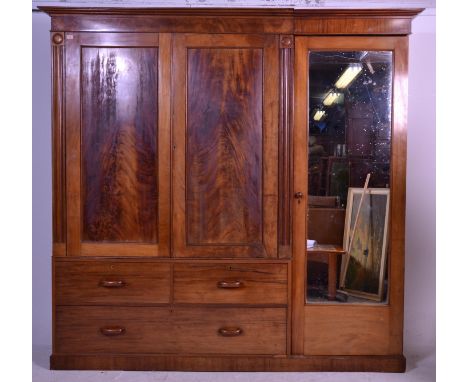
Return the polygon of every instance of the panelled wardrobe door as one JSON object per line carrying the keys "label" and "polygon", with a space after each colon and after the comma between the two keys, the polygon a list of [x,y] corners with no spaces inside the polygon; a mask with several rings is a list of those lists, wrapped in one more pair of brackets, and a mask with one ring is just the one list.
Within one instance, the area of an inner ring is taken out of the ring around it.
{"label": "panelled wardrobe door", "polygon": [[[293,209],[294,248],[293,323],[293,353],[308,355],[402,355],[405,198],[407,82],[407,36],[386,36],[378,37],[356,36],[295,37],[294,190],[308,196],[309,203],[294,202]],[[333,205],[318,214],[314,204],[319,200],[333,200]],[[326,269],[316,251],[327,256]],[[312,248],[305,246],[308,240],[315,240],[317,245]],[[335,232],[336,238],[322,233]],[[341,229],[334,223],[341,218]]]}
{"label": "panelled wardrobe door", "polygon": [[67,192],[67,255],[112,256],[169,256],[170,129],[169,124],[169,97],[170,37],[153,33],[66,33],[66,106]]}
{"label": "panelled wardrobe door", "polygon": [[173,126],[174,163],[173,216],[173,234],[174,256],[179,257],[277,258],[278,148],[279,57],[278,37],[273,35],[209,35],[181,34],[174,37],[173,63],[173,89],[174,93]]}

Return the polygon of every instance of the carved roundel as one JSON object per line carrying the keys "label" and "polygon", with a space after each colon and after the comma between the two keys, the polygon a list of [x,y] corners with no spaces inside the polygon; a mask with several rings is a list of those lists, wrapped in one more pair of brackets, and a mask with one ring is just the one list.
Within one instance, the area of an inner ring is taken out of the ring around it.
{"label": "carved roundel", "polygon": [[61,44],[63,41],[63,35],[59,33],[55,33],[52,37],[52,39],[53,43],[57,44]]}
{"label": "carved roundel", "polygon": [[281,47],[284,48],[290,48],[292,45],[293,41],[293,37],[288,35],[289,36],[281,36]]}

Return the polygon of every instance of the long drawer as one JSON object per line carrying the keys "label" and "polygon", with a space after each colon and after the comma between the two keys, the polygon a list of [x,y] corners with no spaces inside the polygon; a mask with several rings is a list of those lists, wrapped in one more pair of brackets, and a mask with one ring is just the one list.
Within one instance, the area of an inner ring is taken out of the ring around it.
{"label": "long drawer", "polygon": [[145,262],[140,263],[120,261],[109,261],[69,261],[55,261],[55,280],[56,304],[63,305],[102,304],[100,305],[121,304],[168,303],[170,298],[170,265],[166,263],[156,263]]}
{"label": "long drawer", "polygon": [[287,264],[275,263],[259,264],[245,263],[227,264],[186,263],[174,265],[174,303],[250,304],[287,304],[288,297],[287,278]]}
{"label": "long drawer", "polygon": [[56,310],[55,347],[54,352],[63,354],[72,353],[165,353],[196,354],[286,354],[286,308],[178,308],[172,309],[161,307],[102,307],[58,306]]}

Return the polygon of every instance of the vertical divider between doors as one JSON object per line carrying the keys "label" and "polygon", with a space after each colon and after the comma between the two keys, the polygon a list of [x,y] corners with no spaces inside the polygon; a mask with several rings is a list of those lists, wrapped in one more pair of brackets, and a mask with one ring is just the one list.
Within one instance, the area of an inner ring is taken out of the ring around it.
{"label": "vertical divider between doors", "polygon": [[66,239],[66,192],[65,149],[64,102],[64,33],[60,32],[53,32],[51,36],[52,66],[52,153],[52,167],[53,165],[52,178],[53,183],[52,192],[52,211],[53,256],[64,256],[66,253],[65,247]]}
{"label": "vertical divider between doors", "polygon": [[280,107],[279,130],[279,158],[278,169],[279,192],[278,235],[279,239],[278,254],[279,258],[291,258],[291,155],[292,151],[291,146],[292,110],[293,72],[294,37],[291,35],[282,35],[280,38]]}
{"label": "vertical divider between doors", "polygon": [[[173,151],[172,123],[173,107],[172,67],[173,61],[172,51],[173,39],[173,34],[167,33],[161,33],[159,36],[160,62],[161,64],[159,72],[160,80],[160,94],[163,99],[165,117],[163,121],[164,140],[165,152],[166,156],[165,171],[167,171],[167,191],[168,195],[165,200],[167,204],[167,214],[166,218],[167,230],[167,236],[166,240],[167,246],[167,252],[165,256],[170,259],[173,255],[172,230],[172,193],[173,188],[172,175]],[[169,264],[170,275],[169,273],[169,304],[172,306],[174,299],[174,282],[173,278],[174,270],[174,265],[171,260]]]}
{"label": "vertical divider between doors", "polygon": [[159,246],[159,255],[165,257],[170,257],[171,253],[171,158],[172,154],[171,143],[171,35],[162,33],[158,35],[158,57],[159,61],[158,74],[158,114],[159,118],[158,129],[159,165],[158,184],[159,216],[158,223],[160,235]]}
{"label": "vertical divider between doors", "polygon": [[81,89],[80,85],[81,79],[81,35],[78,33],[67,33],[65,35],[65,110],[66,142],[66,210],[66,250],[67,256],[75,256],[80,255],[81,251],[81,151],[81,101],[80,103]]}
{"label": "vertical divider between doors", "polygon": [[[296,37],[295,42],[294,77],[294,100],[293,117],[294,125],[292,133],[293,159],[293,188],[292,193],[301,192],[307,196],[307,123],[307,61],[307,38]],[[305,296],[304,292],[305,286],[305,257],[306,213],[307,199],[302,201],[298,199],[292,203],[292,248],[293,258],[292,263],[293,267],[292,303],[292,354],[299,355],[303,354],[304,348],[304,328]]]}
{"label": "vertical divider between doors", "polygon": [[403,36],[393,37],[394,69],[394,86],[392,120],[391,175],[390,186],[391,190],[390,205],[390,235],[389,239],[390,245],[390,256],[388,266],[390,318],[390,337],[389,352],[399,354],[403,353],[404,296],[404,278],[400,276],[404,274],[405,264],[405,228],[406,182],[407,136],[407,102],[408,86],[407,82],[408,74],[408,36]]}

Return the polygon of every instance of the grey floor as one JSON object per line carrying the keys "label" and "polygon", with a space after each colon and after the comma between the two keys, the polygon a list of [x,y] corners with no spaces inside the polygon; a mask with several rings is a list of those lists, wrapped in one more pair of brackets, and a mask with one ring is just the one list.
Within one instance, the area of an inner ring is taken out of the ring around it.
{"label": "grey floor", "polygon": [[286,381],[291,382],[313,382],[317,381],[324,382],[367,382],[371,381],[386,382],[392,382],[396,381],[427,382],[435,381],[435,352],[430,350],[427,354],[415,355],[407,355],[407,372],[403,374],[365,373],[213,373],[201,372],[197,373],[189,372],[130,372],[108,371],[49,371],[49,361],[50,347],[33,345],[32,367],[33,382],[142,382],[215,382],[219,381],[226,382],[259,382],[263,381],[274,382]]}

